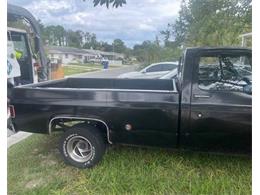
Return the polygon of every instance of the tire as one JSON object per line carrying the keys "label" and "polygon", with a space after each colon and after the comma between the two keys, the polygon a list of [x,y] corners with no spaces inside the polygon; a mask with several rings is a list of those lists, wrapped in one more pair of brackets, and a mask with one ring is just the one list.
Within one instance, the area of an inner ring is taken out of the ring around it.
{"label": "tire", "polygon": [[81,169],[90,168],[94,166],[100,162],[104,154],[106,149],[106,145],[104,139],[98,129],[94,127],[86,125],[75,125],[67,130],[60,139],[59,148],[60,152],[64,159],[65,163],[76,167]]}

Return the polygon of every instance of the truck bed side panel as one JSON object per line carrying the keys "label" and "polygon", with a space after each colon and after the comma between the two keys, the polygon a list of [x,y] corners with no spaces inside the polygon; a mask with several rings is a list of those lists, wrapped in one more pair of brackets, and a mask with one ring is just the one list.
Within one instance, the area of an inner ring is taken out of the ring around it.
{"label": "truck bed side panel", "polygon": [[[105,122],[109,127],[112,141],[117,142],[130,144],[153,145],[161,145],[176,146],[176,139],[179,101],[177,92],[157,91],[125,91],[85,90],[29,88],[16,88],[13,95],[18,98],[13,99],[11,103],[15,106],[16,114],[14,121],[15,126],[20,130],[38,133],[47,133],[49,121],[56,116],[74,116],[99,119]],[[127,131],[125,127],[128,123],[133,128]]]}

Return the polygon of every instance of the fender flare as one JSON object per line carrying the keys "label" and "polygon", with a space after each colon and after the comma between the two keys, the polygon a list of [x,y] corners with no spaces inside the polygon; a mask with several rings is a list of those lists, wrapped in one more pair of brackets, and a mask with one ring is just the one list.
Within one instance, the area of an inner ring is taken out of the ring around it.
{"label": "fender flare", "polygon": [[52,125],[53,121],[57,120],[58,119],[77,119],[81,120],[94,121],[100,122],[106,127],[107,135],[107,139],[108,143],[112,144],[112,140],[111,142],[110,137],[109,128],[105,121],[95,118],[81,117],[73,116],[56,116],[54,117],[49,120],[48,129],[48,133],[51,134],[52,132]]}

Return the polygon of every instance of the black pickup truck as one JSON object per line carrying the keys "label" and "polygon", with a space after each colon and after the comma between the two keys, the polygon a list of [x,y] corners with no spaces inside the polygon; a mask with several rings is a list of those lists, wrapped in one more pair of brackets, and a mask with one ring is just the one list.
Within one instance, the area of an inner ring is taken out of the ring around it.
{"label": "black pickup truck", "polygon": [[177,78],[173,80],[127,79],[111,79],[69,78],[16,87],[12,90],[11,101],[12,121],[15,129],[29,132],[50,134],[55,131],[64,131],[59,144],[60,150],[66,162],[80,168],[90,168],[100,161],[108,144],[119,144],[140,145],[178,148],[178,147],[212,151],[251,151],[251,145],[252,127],[251,123],[252,77],[252,53],[250,49],[236,48],[187,48],[180,59]]}

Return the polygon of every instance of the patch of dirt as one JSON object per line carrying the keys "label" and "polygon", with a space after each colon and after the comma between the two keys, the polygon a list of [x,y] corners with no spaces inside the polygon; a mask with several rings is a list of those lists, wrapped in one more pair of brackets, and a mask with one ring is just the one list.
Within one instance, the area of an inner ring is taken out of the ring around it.
{"label": "patch of dirt", "polygon": [[53,160],[49,159],[47,159],[41,162],[41,166],[47,166],[45,165],[50,166],[57,164],[57,162]]}
{"label": "patch of dirt", "polygon": [[50,166],[54,165],[58,163],[54,156],[51,154],[47,155],[49,156],[42,156],[43,159],[41,163],[41,166]]}
{"label": "patch of dirt", "polygon": [[33,150],[32,153],[33,154],[37,154],[39,151],[37,148]]}
{"label": "patch of dirt", "polygon": [[52,149],[51,148],[51,152],[54,154],[59,154],[60,153],[58,149],[56,148]]}
{"label": "patch of dirt", "polygon": [[41,179],[35,179],[33,180],[32,180],[27,183],[26,183],[25,187],[29,189],[32,189],[39,186],[43,184],[43,180]]}
{"label": "patch of dirt", "polygon": [[37,156],[43,159],[46,159],[48,157],[42,154],[40,154]]}

